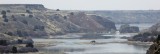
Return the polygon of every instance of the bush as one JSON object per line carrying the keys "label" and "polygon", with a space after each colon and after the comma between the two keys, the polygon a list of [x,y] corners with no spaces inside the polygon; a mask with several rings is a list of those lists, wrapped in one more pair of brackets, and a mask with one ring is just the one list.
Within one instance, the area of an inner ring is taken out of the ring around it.
{"label": "bush", "polygon": [[25,16],[25,14],[21,14],[21,16]]}
{"label": "bush", "polygon": [[8,22],[9,20],[6,18],[4,18],[4,22]]}
{"label": "bush", "polygon": [[36,31],[37,29],[42,31],[46,28],[43,26],[38,25],[34,26],[34,29],[32,30]]}
{"label": "bush", "polygon": [[67,19],[67,16],[62,17],[65,19]]}
{"label": "bush", "polygon": [[12,11],[8,10],[6,11],[9,13]]}
{"label": "bush", "polygon": [[2,10],[1,14],[4,15],[6,15],[6,11]]}
{"label": "bush", "polygon": [[72,12],[69,14],[74,15],[74,13]]}
{"label": "bush", "polygon": [[7,40],[0,40],[0,45],[7,46]]}
{"label": "bush", "polygon": [[14,15],[10,16],[13,18],[13,21],[17,21],[17,20]]}
{"label": "bush", "polygon": [[29,23],[25,20],[22,20],[22,23],[27,24]]}
{"label": "bush", "polygon": [[24,36],[23,35],[21,31],[17,30],[17,35],[20,37]]}
{"label": "bush", "polygon": [[15,16],[13,15],[10,17],[15,18]]}
{"label": "bush", "polygon": [[18,51],[17,52],[17,47],[13,46],[12,49],[12,53],[17,53]]}
{"label": "bush", "polygon": [[26,47],[30,47],[33,48],[34,47],[33,43],[28,43],[27,42]]}
{"label": "bush", "polygon": [[29,15],[29,18],[32,18],[33,16],[34,15]]}
{"label": "bush", "polygon": [[60,9],[55,10],[58,11],[60,11]]}
{"label": "bush", "polygon": [[13,33],[12,32],[8,32],[5,34],[12,36],[13,36]]}
{"label": "bush", "polygon": [[30,10],[26,10],[27,13],[32,13]]}
{"label": "bush", "polygon": [[20,39],[16,40],[18,41],[18,44],[22,44],[24,42]]}
{"label": "bush", "polygon": [[7,18],[7,16],[6,15],[2,15],[2,18]]}

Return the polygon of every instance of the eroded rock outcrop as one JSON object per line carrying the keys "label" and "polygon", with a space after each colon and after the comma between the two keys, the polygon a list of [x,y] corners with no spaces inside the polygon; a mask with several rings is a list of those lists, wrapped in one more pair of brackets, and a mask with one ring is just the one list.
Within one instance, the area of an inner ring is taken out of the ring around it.
{"label": "eroded rock outcrop", "polygon": [[156,37],[156,36],[160,34],[160,23],[158,23],[154,25],[148,29],[144,30],[140,32],[138,32],[140,33],[136,35],[132,38],[135,40],[140,41],[153,41]]}
{"label": "eroded rock outcrop", "polygon": [[138,33],[139,31],[139,27],[133,26],[131,26],[127,24],[123,25],[121,25],[120,30],[119,29],[120,33]]}

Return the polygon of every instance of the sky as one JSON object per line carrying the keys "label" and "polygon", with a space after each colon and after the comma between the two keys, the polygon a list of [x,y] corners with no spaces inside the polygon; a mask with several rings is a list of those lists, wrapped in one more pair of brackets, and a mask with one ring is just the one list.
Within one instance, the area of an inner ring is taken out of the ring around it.
{"label": "sky", "polygon": [[0,0],[0,4],[43,4],[46,8],[53,9],[69,10],[160,10],[160,0]]}

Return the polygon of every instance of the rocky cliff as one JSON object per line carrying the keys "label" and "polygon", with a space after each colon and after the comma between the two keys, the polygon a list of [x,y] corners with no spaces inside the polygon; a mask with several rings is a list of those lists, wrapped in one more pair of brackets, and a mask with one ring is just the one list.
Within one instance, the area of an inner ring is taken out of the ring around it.
{"label": "rocky cliff", "polygon": [[22,37],[26,36],[39,37],[44,36],[55,35],[69,33],[77,33],[81,32],[85,33],[90,32],[88,33],[93,32],[91,33],[109,32],[112,28],[112,30],[116,30],[114,22],[111,21],[100,16],[94,15],[89,15],[84,12],[80,11],[74,11],[58,10],[60,11],[55,10],[51,10],[44,7],[43,5],[39,4],[0,4],[0,13],[1,11],[0,18],[0,33],[4,33],[9,35],[12,36],[18,36]]}
{"label": "rocky cliff", "polygon": [[120,33],[138,33],[139,31],[139,27],[135,26],[131,26],[128,24],[124,24],[126,25],[121,25],[120,30],[119,29]]}
{"label": "rocky cliff", "polygon": [[139,34],[134,36],[133,39],[139,41],[152,41],[158,36],[156,35],[160,35],[160,23],[158,23],[154,25],[148,29],[144,30],[140,32],[139,33]]}

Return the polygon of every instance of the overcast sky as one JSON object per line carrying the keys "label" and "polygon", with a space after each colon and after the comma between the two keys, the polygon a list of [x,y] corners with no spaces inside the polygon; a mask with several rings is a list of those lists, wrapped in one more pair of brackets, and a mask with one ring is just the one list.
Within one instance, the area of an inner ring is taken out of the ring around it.
{"label": "overcast sky", "polygon": [[160,0],[0,0],[0,4],[42,4],[47,8],[52,9],[56,9],[71,10],[160,10]]}

